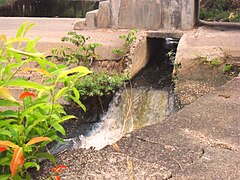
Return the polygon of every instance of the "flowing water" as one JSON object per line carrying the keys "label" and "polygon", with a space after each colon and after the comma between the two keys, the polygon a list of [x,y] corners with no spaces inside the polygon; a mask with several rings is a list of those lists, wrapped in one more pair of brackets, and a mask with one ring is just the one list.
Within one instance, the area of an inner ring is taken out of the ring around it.
{"label": "flowing water", "polygon": [[63,146],[55,146],[52,152],[60,151],[66,148],[66,146],[76,148],[93,148],[97,150],[101,149],[118,141],[127,133],[140,128],[162,122],[165,119],[176,110],[172,79],[173,64],[166,55],[169,50],[166,50],[165,39],[153,39],[149,40],[154,47],[151,47],[152,51],[148,65],[142,70],[138,74],[128,85],[117,93],[110,104],[108,110],[103,114],[98,122],[92,123],[88,131],[74,138],[66,140],[67,143]]}
{"label": "flowing water", "polygon": [[4,1],[0,1],[0,16],[11,17],[69,17],[74,18],[85,17],[86,12],[93,10],[98,8],[98,2],[96,1],[74,0],[2,0]]}

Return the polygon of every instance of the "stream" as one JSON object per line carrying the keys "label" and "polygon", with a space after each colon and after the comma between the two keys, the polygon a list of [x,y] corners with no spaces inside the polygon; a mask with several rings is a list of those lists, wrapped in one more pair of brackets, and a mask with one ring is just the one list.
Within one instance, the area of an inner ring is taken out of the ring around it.
{"label": "stream", "polygon": [[[126,86],[122,88],[115,94],[106,111],[102,114],[98,116],[93,116],[97,119],[92,120],[93,123],[88,124],[85,130],[81,130],[76,137],[70,138],[65,140],[66,144],[57,144],[50,150],[53,154],[69,148],[83,148],[87,149],[92,148],[96,150],[99,150],[118,141],[126,134],[134,130],[150,125],[156,124],[161,122],[177,110],[176,99],[173,91],[174,87],[174,84],[172,80],[173,64],[173,57],[168,57],[169,52],[175,54],[178,41],[172,40],[169,43],[167,39],[149,39],[150,48],[151,48],[149,64],[141,70]],[[168,47],[171,42],[174,46]]]}

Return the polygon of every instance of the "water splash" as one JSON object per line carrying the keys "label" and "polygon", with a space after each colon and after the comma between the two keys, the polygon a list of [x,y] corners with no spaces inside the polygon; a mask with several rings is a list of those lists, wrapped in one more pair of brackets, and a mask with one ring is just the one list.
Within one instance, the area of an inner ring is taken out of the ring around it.
{"label": "water splash", "polygon": [[144,88],[135,88],[133,89],[126,89],[122,92],[117,94],[110,105],[108,110],[102,118],[101,122],[98,127],[88,134],[90,136],[80,136],[78,141],[74,144],[73,148],[87,148],[85,149],[94,148],[95,150],[99,150],[118,141],[127,133],[139,128],[149,125],[158,123],[164,120],[173,110],[172,105],[173,97],[170,91],[164,90],[151,90]]}

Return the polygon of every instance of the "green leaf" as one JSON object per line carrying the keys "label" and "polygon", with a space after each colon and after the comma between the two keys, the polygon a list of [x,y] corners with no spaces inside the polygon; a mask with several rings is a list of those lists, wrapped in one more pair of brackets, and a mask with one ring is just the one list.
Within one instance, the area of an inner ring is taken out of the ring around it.
{"label": "green leaf", "polygon": [[43,119],[39,119],[35,121],[34,122],[34,123],[26,128],[25,133],[26,136],[28,136],[28,134],[32,131],[30,130],[34,130],[32,129],[37,126],[39,123],[43,121]]}
{"label": "green leaf", "polygon": [[27,52],[19,50],[13,48],[9,48],[8,50],[13,52],[16,53],[30,57],[39,58],[45,58],[44,54],[42,53],[37,52],[35,53]]}
{"label": "green leaf", "polygon": [[80,99],[80,94],[76,87],[73,87],[72,89],[76,99]]}
{"label": "green leaf", "polygon": [[36,24],[34,23],[24,22],[18,29],[16,35],[16,37],[24,37],[29,30]]}
{"label": "green leaf", "polygon": [[0,120],[0,129],[2,127],[6,127],[7,126],[11,123],[13,122],[17,122],[17,120],[9,119],[7,120]]}
{"label": "green leaf", "polygon": [[20,117],[22,119],[29,113],[38,107],[45,105],[47,103],[41,103],[37,104],[33,106],[32,106],[24,111],[22,113]]}
{"label": "green leaf", "polygon": [[7,180],[11,177],[10,173],[9,175],[5,174],[1,175],[0,174],[0,179],[3,180]]}
{"label": "green leaf", "polygon": [[18,174],[16,174],[13,178],[13,180],[23,180],[21,176]]}
{"label": "green leaf", "polygon": [[6,83],[5,86],[14,86],[26,88],[30,88],[42,91],[48,91],[47,87],[42,85],[35,82],[30,81],[26,81],[19,79],[15,79],[13,80],[12,80]]}
{"label": "green leaf", "polygon": [[74,116],[72,115],[65,115],[67,116],[63,116],[60,121],[57,122],[60,123],[61,123],[70,119],[78,119]]}
{"label": "green leaf", "polygon": [[57,65],[47,60],[45,60],[47,59],[42,57],[41,59],[33,59],[33,61],[37,62],[40,66],[41,68],[46,70],[46,66],[52,67],[56,68],[57,66]]}
{"label": "green leaf", "polygon": [[39,157],[37,158],[42,157],[43,157],[53,162],[56,167],[56,162],[55,158],[52,154],[48,153],[39,153],[35,155],[37,156],[35,157]]}
{"label": "green leaf", "polygon": [[13,101],[0,99],[0,106],[19,106],[21,105],[17,102],[15,102]]}
{"label": "green leaf", "polygon": [[0,133],[0,135],[5,135],[9,137],[11,137],[11,132],[6,130],[1,130]]}
{"label": "green leaf", "polygon": [[63,127],[61,127],[63,126],[58,123],[54,123],[56,124],[52,124],[52,127],[59,132],[64,135],[66,134],[66,133]]}
{"label": "green leaf", "polygon": [[79,66],[77,67],[76,67],[72,69],[64,71],[63,72],[59,74],[58,79],[65,77],[71,74],[78,73],[79,73],[83,76],[87,75],[88,74],[92,73],[92,71],[91,71],[87,68],[83,66]]}
{"label": "green leaf", "polygon": [[24,162],[24,167],[27,169],[31,167],[32,169],[33,167],[37,169],[38,172],[40,169],[40,167],[37,163],[33,162],[26,162],[25,164]]}
{"label": "green leaf", "polygon": [[7,111],[3,111],[1,114],[1,116],[5,117],[6,118],[10,118],[10,117],[14,118],[18,118],[18,113],[16,111],[10,110],[5,110]]}
{"label": "green leaf", "polygon": [[[3,158],[2,157],[0,158],[0,165],[9,165],[10,164],[10,161],[11,159],[9,157],[5,157]],[[2,177],[0,176],[0,177]],[[1,179],[1,178],[0,179]]]}
{"label": "green leaf", "polygon": [[28,25],[23,32],[23,37],[25,37],[25,36],[30,29],[36,24],[34,23],[32,23]]}
{"label": "green leaf", "polygon": [[57,92],[57,93],[54,99],[56,100],[54,101],[56,101],[65,94],[66,94],[67,91],[69,91],[69,87],[65,87],[63,88]]}
{"label": "green leaf", "polygon": [[24,22],[18,29],[16,35],[16,37],[22,37],[23,33],[24,30],[29,23],[30,22]]}
{"label": "green leaf", "polygon": [[34,49],[37,43],[41,37],[37,37],[39,38],[36,38],[33,40],[29,42],[28,43],[26,46],[25,51],[28,52],[32,52]]}
{"label": "green leaf", "polygon": [[70,96],[71,99],[81,107],[84,111],[85,112],[86,112],[86,108],[84,104],[82,104],[82,102],[78,99],[72,96]]}

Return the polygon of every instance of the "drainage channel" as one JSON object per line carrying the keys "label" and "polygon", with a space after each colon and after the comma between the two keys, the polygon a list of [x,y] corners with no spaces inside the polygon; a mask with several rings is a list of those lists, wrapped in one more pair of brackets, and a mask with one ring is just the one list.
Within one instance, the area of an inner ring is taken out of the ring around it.
{"label": "drainage channel", "polygon": [[78,126],[78,130],[74,132],[76,136],[65,140],[66,144],[56,144],[51,150],[52,153],[57,153],[69,148],[87,148],[85,149],[93,148],[97,150],[101,149],[118,141],[127,133],[140,128],[162,122],[165,119],[171,114],[175,112],[176,110],[174,90],[174,85],[172,77],[174,60],[179,39],[167,38],[148,38],[149,61],[145,68],[144,68],[130,81],[126,87],[122,88],[119,92],[115,94],[112,100],[109,104],[109,106],[105,105],[106,112],[102,113],[95,113],[95,115],[91,117],[89,122]]}

